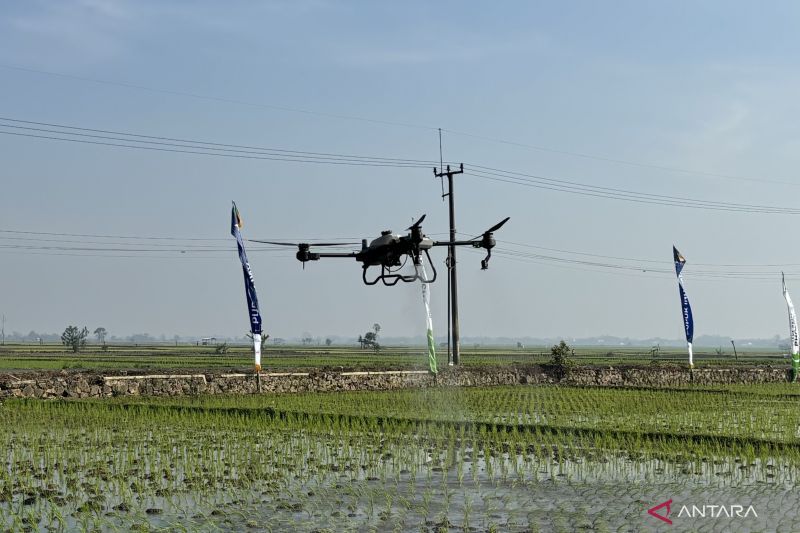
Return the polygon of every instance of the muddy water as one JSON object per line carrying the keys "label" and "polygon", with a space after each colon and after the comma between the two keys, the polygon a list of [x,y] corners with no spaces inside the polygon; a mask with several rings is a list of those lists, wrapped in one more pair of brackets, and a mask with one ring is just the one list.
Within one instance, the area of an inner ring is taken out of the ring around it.
{"label": "muddy water", "polygon": [[[9,530],[54,530],[277,531],[565,531],[800,531],[800,497],[794,468],[772,462],[738,463],[702,463],[691,466],[659,461],[637,462],[611,456],[599,461],[571,460],[539,463],[527,456],[507,456],[486,460],[468,452],[450,469],[442,469],[437,458],[428,458],[427,465],[415,472],[385,468],[380,471],[330,472],[315,477],[259,481],[247,489],[219,490],[210,494],[191,492],[143,497],[120,506],[120,500],[108,493],[97,510],[69,513],[61,521],[43,520],[35,524],[23,521],[27,507],[44,503],[25,504],[18,498],[3,507],[17,516],[16,522],[5,521]],[[655,511],[673,524],[648,514],[647,509],[671,500],[668,513],[665,507]]]}

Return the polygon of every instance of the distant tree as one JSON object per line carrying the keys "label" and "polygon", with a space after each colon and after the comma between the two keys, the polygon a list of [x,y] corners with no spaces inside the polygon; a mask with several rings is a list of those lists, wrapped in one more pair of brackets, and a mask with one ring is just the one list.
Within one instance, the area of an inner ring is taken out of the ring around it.
{"label": "distant tree", "polygon": [[333,341],[331,338],[326,338],[325,341],[326,346],[328,346],[328,347],[332,345]]}
{"label": "distant tree", "polygon": [[574,352],[564,340],[561,340],[560,343],[551,347],[551,358],[548,365],[559,379],[562,379],[567,376],[574,365],[572,358],[574,356]]}
{"label": "distant tree", "polygon": [[100,343],[104,345],[105,345],[105,340],[107,333],[107,329],[103,327],[99,327],[94,330],[94,334],[97,338]]}
{"label": "distant tree", "polygon": [[517,342],[516,345],[518,349],[524,349],[524,345],[520,342]]}
{"label": "distant tree", "polygon": [[76,353],[85,346],[89,332],[87,328],[79,329],[75,326],[68,326],[62,334],[61,339],[62,343],[67,347],[71,348]]}
{"label": "distant tree", "polygon": [[136,344],[152,344],[156,339],[147,333],[139,333],[128,336],[127,340]]}
{"label": "distant tree", "polygon": [[313,338],[309,336],[306,336],[301,339],[301,343],[304,345],[311,345],[313,342]]}
{"label": "distant tree", "polygon": [[372,327],[374,334],[372,341],[372,346],[375,353],[379,352],[381,347],[378,341],[378,336],[381,330],[381,327],[379,323],[374,323]]}
{"label": "distant tree", "polygon": [[569,361],[570,356],[573,355],[573,351],[567,343],[563,340],[561,340],[560,343],[551,347],[551,359],[550,363],[554,365],[567,365]]}

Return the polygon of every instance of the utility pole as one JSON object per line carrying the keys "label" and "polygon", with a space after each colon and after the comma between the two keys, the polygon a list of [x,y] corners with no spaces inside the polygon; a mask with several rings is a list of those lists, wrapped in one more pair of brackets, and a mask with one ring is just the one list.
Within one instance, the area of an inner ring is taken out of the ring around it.
{"label": "utility pole", "polygon": [[444,171],[440,172],[434,167],[434,173],[435,177],[442,178],[447,177],[448,181],[448,192],[442,196],[448,196],[449,210],[450,234],[450,243],[448,247],[448,252],[447,265],[449,274],[450,296],[449,305],[451,309],[450,318],[451,322],[452,350],[452,363],[457,366],[460,362],[459,328],[457,290],[456,257],[456,246],[453,244],[456,240],[455,216],[454,211],[454,194],[453,177],[454,175],[463,173],[463,162],[458,171],[452,171],[449,164]]}
{"label": "utility pole", "polygon": [[4,314],[2,316],[2,326],[1,330],[2,334],[2,345],[6,344],[5,343],[5,331],[4,329],[6,318]]}
{"label": "utility pole", "polygon": [[732,340],[730,341],[733,347],[734,355],[736,360],[738,360],[738,354],[737,354],[735,345],[734,340]]}

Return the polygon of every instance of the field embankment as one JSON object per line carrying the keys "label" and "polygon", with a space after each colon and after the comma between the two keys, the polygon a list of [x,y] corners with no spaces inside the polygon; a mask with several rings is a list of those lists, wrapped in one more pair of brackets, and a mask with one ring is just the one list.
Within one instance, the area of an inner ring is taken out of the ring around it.
{"label": "field embankment", "polygon": [[259,376],[249,373],[200,372],[196,370],[155,374],[143,372],[134,373],[107,371],[26,371],[0,374],[0,398],[73,398],[127,396],[172,396],[206,394],[238,394],[353,391],[364,390],[386,390],[410,388],[554,384],[577,386],[672,388],[740,384],[784,383],[788,381],[788,368],[766,366],[748,367],[718,367],[689,370],[684,368],[659,366],[585,366],[572,368],[567,371],[545,365],[500,365],[496,366],[481,366],[445,367],[436,377],[424,371],[346,371],[307,368],[274,373],[263,373]]}

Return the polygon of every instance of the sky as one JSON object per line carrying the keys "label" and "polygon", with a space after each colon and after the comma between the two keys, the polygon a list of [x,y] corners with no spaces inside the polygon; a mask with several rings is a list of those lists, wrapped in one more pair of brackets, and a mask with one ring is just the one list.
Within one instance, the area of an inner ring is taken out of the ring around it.
{"label": "sky", "polygon": [[[682,337],[682,319],[670,248],[675,244],[688,261],[683,273],[695,320],[695,333],[747,338],[789,334],[779,272],[800,299],[800,248],[796,245],[800,156],[799,6],[793,2],[506,2],[502,3],[273,1],[193,2],[130,0],[7,1],[0,3],[0,308],[7,331],[61,332],[68,324],[105,327],[111,335],[242,336],[249,328],[240,264],[229,231],[231,200],[240,207],[245,239],[373,239],[385,228],[401,232],[425,212],[425,233],[446,240],[449,214],[431,165],[440,159],[438,129],[442,129],[443,160],[464,163],[466,172],[455,179],[456,227],[462,236],[473,237],[508,215],[488,271],[480,271],[480,252],[458,250],[461,336],[534,337]],[[364,287],[359,264],[347,258],[300,265],[291,251],[248,244],[266,332],[275,337],[358,335],[378,321],[385,336],[422,336],[426,325],[419,284]],[[330,164],[251,154],[256,148],[413,160],[420,164],[385,166]],[[446,284],[443,277],[432,286],[434,329],[446,329]],[[164,138],[237,145],[229,151],[176,147]],[[434,251],[434,265],[443,273],[444,252]]]}

